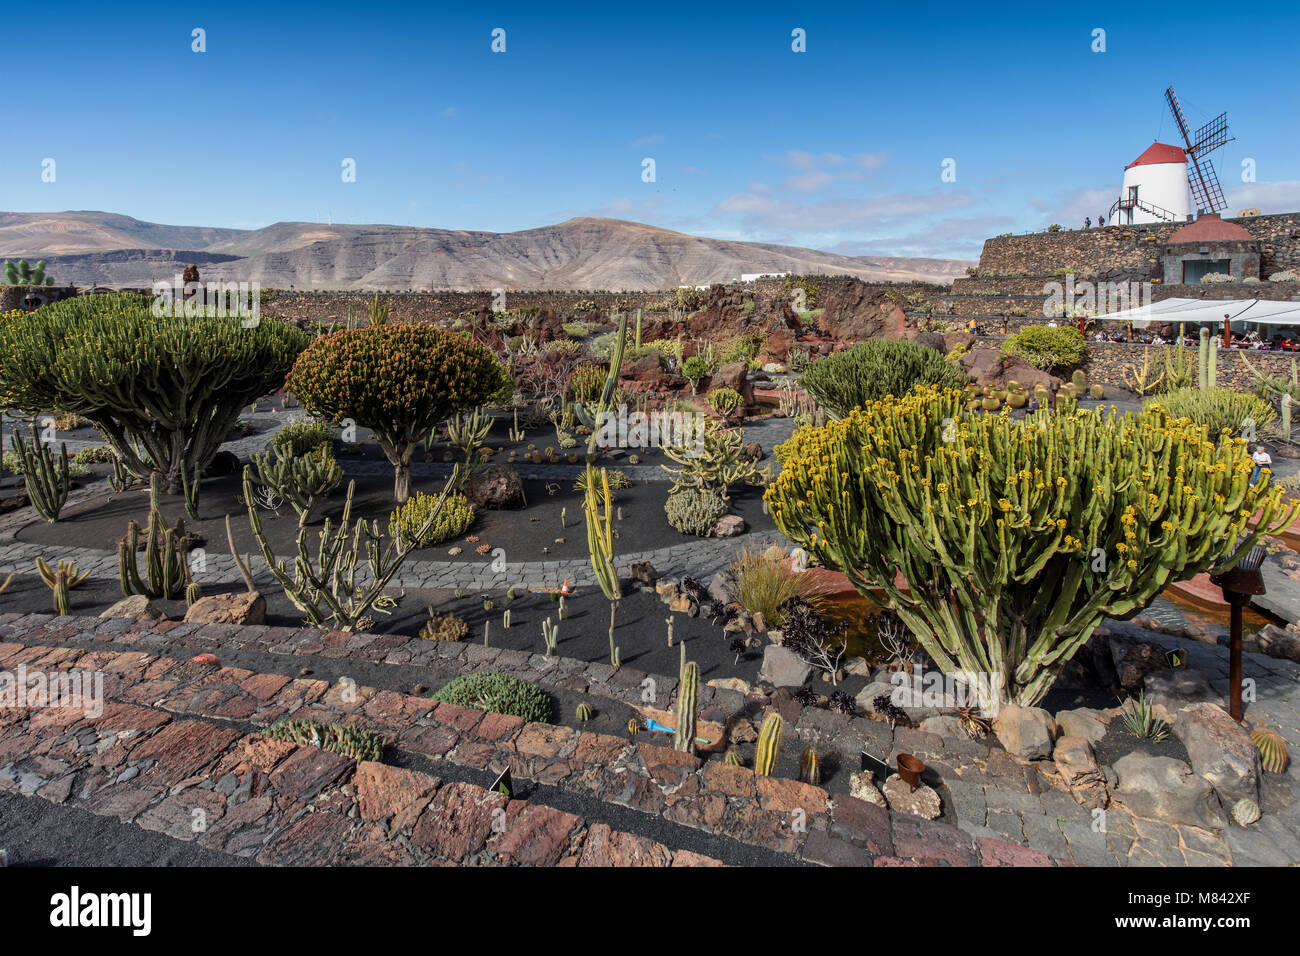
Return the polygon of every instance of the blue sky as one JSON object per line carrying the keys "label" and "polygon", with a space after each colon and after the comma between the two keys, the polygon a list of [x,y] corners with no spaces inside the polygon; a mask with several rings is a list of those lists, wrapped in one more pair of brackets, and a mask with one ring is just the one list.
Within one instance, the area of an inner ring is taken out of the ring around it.
{"label": "blue sky", "polygon": [[[0,209],[16,211],[104,210],[169,224],[255,228],[279,221],[335,220],[513,232],[584,215],[613,216],[709,236],[812,246],[852,254],[976,257],[983,237],[1083,222],[1110,207],[1126,165],[1154,140],[1176,141],[1162,93],[1172,82],[1194,127],[1226,109],[1234,140],[1214,155],[1232,213],[1251,204],[1269,212],[1300,210],[1300,85],[1293,79],[1300,43],[1300,5],[1291,3],[1049,5],[809,4],[400,4],[376,3],[257,4],[42,4],[39,41],[8,44],[9,87],[25,105],[0,157]],[[491,52],[491,30],[506,30],[506,53]],[[207,53],[190,51],[195,27],[206,30]],[[806,30],[807,53],[791,51],[794,28]],[[1241,183],[1242,160],[1253,159],[1257,182]],[[356,160],[356,182],[341,181],[343,159]],[[56,182],[41,182],[41,163],[56,160]],[[644,158],[655,160],[656,182],[641,181]],[[955,182],[941,182],[943,160],[955,160]],[[1091,52],[1097,28],[1105,29],[1105,53]]]}

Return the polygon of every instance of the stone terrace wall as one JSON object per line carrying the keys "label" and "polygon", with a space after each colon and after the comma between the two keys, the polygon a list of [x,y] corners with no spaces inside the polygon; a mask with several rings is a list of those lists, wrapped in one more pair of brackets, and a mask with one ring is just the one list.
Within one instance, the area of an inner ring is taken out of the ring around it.
{"label": "stone terrace wall", "polygon": [[[1150,276],[1159,275],[1159,261],[1170,235],[1185,223],[1134,226],[1109,226],[1102,228],[991,238],[984,243],[978,272],[989,275],[1031,275],[1050,274],[1063,267],[1083,277],[1115,270]],[[1266,277],[1277,270],[1300,267],[1300,212],[1225,220],[1245,227],[1261,244],[1261,274]]]}

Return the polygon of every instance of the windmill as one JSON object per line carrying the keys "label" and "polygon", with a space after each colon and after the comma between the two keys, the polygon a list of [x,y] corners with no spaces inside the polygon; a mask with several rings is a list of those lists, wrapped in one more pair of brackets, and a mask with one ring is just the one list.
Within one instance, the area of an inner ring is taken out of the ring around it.
{"label": "windmill", "polygon": [[1185,152],[1188,158],[1188,182],[1198,214],[1218,212],[1227,206],[1212,162],[1205,159],[1210,153],[1232,139],[1228,134],[1226,112],[1220,114],[1192,134],[1189,129],[1174,88],[1170,86],[1165,92],[1165,97],[1185,143]]}

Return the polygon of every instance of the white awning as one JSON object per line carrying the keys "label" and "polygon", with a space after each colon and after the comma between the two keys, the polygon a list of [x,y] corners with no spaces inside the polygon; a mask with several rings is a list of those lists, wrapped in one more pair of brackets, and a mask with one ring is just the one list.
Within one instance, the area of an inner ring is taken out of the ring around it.
{"label": "white awning", "polygon": [[1096,316],[1100,319],[1143,324],[1153,322],[1176,324],[1214,323],[1221,325],[1226,317],[1233,323],[1247,322],[1262,325],[1285,326],[1300,326],[1300,302],[1256,299],[1210,300],[1183,298],[1169,298],[1146,306]]}

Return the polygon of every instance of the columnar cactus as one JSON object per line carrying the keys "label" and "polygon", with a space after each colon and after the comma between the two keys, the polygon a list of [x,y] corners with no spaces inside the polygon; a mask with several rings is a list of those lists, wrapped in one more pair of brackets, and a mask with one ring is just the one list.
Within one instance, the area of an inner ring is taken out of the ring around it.
{"label": "columnar cactus", "polygon": [[[43,443],[34,438],[29,440],[16,433],[11,436],[11,444],[20,463],[26,492],[34,510],[49,523],[55,523],[68,497],[71,481],[66,446],[62,443],[57,456]],[[32,431],[36,432],[36,425],[33,421]]]}
{"label": "columnar cactus", "polygon": [[680,670],[673,744],[675,750],[693,753],[695,749],[696,715],[698,700],[699,669],[697,663],[689,662]]}
{"label": "columnar cactus", "polygon": [[614,638],[616,610],[622,595],[621,587],[613,561],[613,534],[611,521],[612,497],[610,492],[608,474],[604,468],[600,473],[600,486],[603,492],[603,496],[598,492],[594,468],[589,463],[586,474],[586,497],[584,505],[588,539],[590,561],[602,591],[610,602],[609,646],[612,666],[620,667],[621,655]]}
{"label": "columnar cactus", "polygon": [[37,557],[36,563],[40,578],[52,592],[53,608],[57,615],[71,615],[69,590],[88,578],[89,571],[79,571],[74,563],[61,560],[56,568],[51,568],[43,558]]}
{"label": "columnar cactus", "polygon": [[1034,705],[1105,616],[1130,617],[1170,584],[1210,569],[1227,570],[1263,536],[1287,527],[1297,511],[1268,476],[1251,486],[1252,463],[1242,440],[1206,441],[1202,426],[1171,418],[1159,407],[1120,416],[1115,409],[1052,414],[1041,411],[1018,421],[1002,416],[964,416],[961,392],[925,388],[890,403],[873,403],[819,429],[801,429],[782,449],[784,468],[765,496],[776,525],[790,540],[846,575],[863,595],[879,590],[942,672],[977,674],[989,700]]}
{"label": "columnar cactus", "polygon": [[145,544],[145,574],[142,579],[138,567],[137,554],[141,528],[135,520],[129,522],[126,536],[118,542],[119,582],[124,597],[139,594],[151,598],[174,599],[184,591],[191,582],[188,560],[187,538],[183,518],[177,518],[175,525],[169,527],[162,515],[159,503],[160,479],[156,471],[150,479],[150,507],[147,538]]}
{"label": "columnar cactus", "polygon": [[763,776],[771,776],[775,766],[783,734],[783,718],[776,712],[768,714],[761,726],[756,747],[754,766],[755,774]]}
{"label": "columnar cactus", "polygon": [[800,780],[805,783],[816,785],[820,784],[821,778],[821,768],[819,754],[815,747],[810,745],[803,750],[800,757]]}
{"label": "columnar cactus", "polygon": [[553,657],[555,653],[558,643],[558,626],[552,623],[549,617],[542,623],[542,628],[546,657]]}

